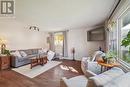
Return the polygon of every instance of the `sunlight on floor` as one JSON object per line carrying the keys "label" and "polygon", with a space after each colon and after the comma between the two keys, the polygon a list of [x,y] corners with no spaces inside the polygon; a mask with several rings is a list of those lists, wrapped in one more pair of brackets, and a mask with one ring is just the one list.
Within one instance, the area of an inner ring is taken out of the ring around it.
{"label": "sunlight on floor", "polygon": [[60,68],[63,70],[69,71],[77,73],[79,73],[77,70],[72,67],[64,65],[60,65]]}

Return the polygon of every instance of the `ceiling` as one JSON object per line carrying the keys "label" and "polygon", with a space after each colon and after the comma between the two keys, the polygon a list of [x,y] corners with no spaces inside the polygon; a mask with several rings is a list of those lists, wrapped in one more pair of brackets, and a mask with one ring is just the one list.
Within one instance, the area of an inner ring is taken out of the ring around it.
{"label": "ceiling", "polygon": [[119,0],[15,0],[16,4],[16,8],[15,6],[16,12],[16,19],[28,25],[34,25],[40,28],[41,31],[58,31],[68,29],[77,29],[94,27],[94,26],[103,24],[106,19],[108,18],[111,13],[112,8],[114,8],[113,5]]}

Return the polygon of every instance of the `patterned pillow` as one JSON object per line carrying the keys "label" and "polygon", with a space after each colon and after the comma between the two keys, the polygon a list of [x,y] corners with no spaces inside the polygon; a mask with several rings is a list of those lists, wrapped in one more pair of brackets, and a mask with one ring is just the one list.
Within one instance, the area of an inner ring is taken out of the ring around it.
{"label": "patterned pillow", "polygon": [[24,51],[20,51],[20,53],[22,57],[26,57],[27,55]]}

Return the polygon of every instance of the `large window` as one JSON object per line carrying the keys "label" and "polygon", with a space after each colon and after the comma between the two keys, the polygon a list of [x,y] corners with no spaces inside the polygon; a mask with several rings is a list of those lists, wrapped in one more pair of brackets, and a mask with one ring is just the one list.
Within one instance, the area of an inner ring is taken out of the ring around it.
{"label": "large window", "polygon": [[[125,38],[130,30],[130,11],[125,11],[127,12],[122,15],[124,16],[121,16],[120,21],[120,33],[118,34],[122,35],[120,37],[120,42]],[[120,48],[120,55],[123,61],[128,62],[126,63],[130,63],[130,57],[129,50],[129,46],[126,47],[122,46]]]}
{"label": "large window", "polygon": [[110,28],[112,28],[109,32],[109,50],[113,50],[116,54],[117,52],[117,27],[115,26],[117,26],[116,22],[112,22],[114,23],[112,27]]}

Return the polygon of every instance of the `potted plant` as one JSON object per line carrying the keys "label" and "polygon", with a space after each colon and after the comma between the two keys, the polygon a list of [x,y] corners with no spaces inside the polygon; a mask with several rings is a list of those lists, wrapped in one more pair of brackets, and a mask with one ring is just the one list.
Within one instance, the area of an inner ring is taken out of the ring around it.
{"label": "potted plant", "polygon": [[6,49],[5,49],[3,54],[10,56],[8,55],[10,55],[10,51]]}
{"label": "potted plant", "polygon": [[122,40],[121,45],[121,46],[128,47],[128,54],[127,52],[124,56],[123,54],[123,60],[128,61],[126,62],[130,62],[130,31],[129,31],[124,39]]}
{"label": "potted plant", "polygon": [[117,57],[115,52],[114,52],[110,50],[110,51],[107,52],[103,58],[104,62],[109,63],[111,63],[112,59],[115,59]]}
{"label": "potted plant", "polygon": [[5,55],[9,56],[10,55],[10,51],[6,49],[3,49],[3,52],[0,54]]}
{"label": "potted plant", "polygon": [[129,31],[126,37],[122,40],[121,45],[121,46],[128,47],[129,47],[128,52],[130,55],[130,31]]}

